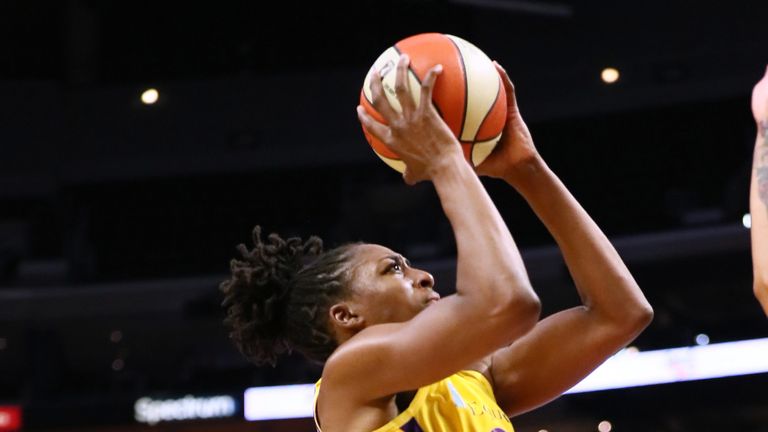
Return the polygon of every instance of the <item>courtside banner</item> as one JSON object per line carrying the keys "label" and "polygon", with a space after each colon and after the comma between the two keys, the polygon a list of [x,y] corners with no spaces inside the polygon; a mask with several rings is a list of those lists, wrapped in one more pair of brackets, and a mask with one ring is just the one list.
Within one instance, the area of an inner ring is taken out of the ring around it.
{"label": "courtside banner", "polygon": [[0,405],[0,432],[8,432],[21,430],[22,424],[22,410],[20,406],[16,405]]}
{"label": "courtside banner", "polygon": [[240,398],[226,394],[218,395],[208,395],[204,396],[187,394],[182,396],[161,398],[147,396],[139,398],[134,404],[134,418],[137,422],[151,425],[155,425],[162,422],[168,422],[230,418],[238,416],[242,411],[241,407],[242,403]]}

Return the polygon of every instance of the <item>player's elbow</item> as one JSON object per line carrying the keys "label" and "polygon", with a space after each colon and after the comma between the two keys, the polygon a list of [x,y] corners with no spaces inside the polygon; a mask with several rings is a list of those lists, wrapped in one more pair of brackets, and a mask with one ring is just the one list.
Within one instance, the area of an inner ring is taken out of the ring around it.
{"label": "player's elbow", "polygon": [[482,316],[482,320],[491,332],[499,337],[501,342],[506,344],[530,331],[538,321],[541,313],[541,303],[527,278],[513,272],[499,272],[492,278],[485,278],[481,282],[475,281],[471,290],[463,290],[457,285],[457,293],[464,293],[467,302],[471,302],[470,308],[477,311]]}
{"label": "player's elbow", "polygon": [[629,317],[630,324],[635,328],[637,332],[644,330],[652,322],[654,315],[654,311],[651,305],[647,301],[643,301],[638,305],[634,308],[633,312]]}
{"label": "player's elbow", "polygon": [[621,323],[620,327],[623,328],[625,333],[636,335],[643,331],[652,322],[654,315],[654,311],[650,303],[646,300],[644,296],[640,295],[639,298],[635,298],[629,302],[629,306],[621,312]]}
{"label": "player's elbow", "polygon": [[[538,322],[540,318],[542,306],[538,296],[534,294],[526,297],[519,302],[516,313],[520,318],[523,321],[520,329],[521,333],[520,335],[524,334],[531,330]],[[514,337],[516,338],[520,336],[519,335]]]}
{"label": "player's elbow", "polygon": [[621,306],[607,310],[602,310],[597,316],[601,316],[617,336],[634,338],[647,327],[652,322],[654,315],[654,311],[652,307],[642,294],[623,299]]}
{"label": "player's elbow", "polygon": [[615,307],[610,308],[604,311],[610,314],[610,320],[617,329],[624,334],[637,335],[649,325],[652,321],[654,316],[654,312],[653,308],[644,295],[640,288],[630,275],[622,280],[620,284],[616,286],[617,290],[625,294],[622,299],[615,303]]}
{"label": "player's elbow", "polygon": [[503,316],[506,322],[505,331],[510,341],[518,338],[532,329],[539,320],[541,312],[541,303],[538,297],[530,286],[527,286],[522,289],[516,290],[511,290],[514,294],[506,297],[504,302],[496,305],[497,313]]}
{"label": "player's elbow", "polygon": [[646,329],[653,319],[654,313],[652,307],[647,303],[640,303],[628,308],[623,308],[620,315],[615,315],[603,321],[606,325],[605,329],[608,330],[607,335],[611,335],[611,340],[615,340],[618,344],[623,345],[630,342]]}

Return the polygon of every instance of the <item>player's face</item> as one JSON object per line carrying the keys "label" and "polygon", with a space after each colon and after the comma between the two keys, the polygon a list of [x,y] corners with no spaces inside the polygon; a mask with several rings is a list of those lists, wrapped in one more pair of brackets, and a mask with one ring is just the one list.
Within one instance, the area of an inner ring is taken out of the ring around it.
{"label": "player's face", "polygon": [[364,244],[357,247],[353,260],[352,287],[352,301],[357,304],[360,312],[364,317],[367,325],[407,321],[430,305],[439,300],[440,296],[433,290],[434,280],[431,274],[410,266],[407,259],[385,247],[372,244]]}

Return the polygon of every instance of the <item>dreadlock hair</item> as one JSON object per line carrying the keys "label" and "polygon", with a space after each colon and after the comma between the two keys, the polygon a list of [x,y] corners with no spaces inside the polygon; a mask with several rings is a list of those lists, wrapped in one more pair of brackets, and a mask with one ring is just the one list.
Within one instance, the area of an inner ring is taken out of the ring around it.
{"label": "dreadlock hair", "polygon": [[252,233],[254,248],[250,250],[243,244],[236,246],[242,258],[230,260],[231,277],[220,284],[220,289],[224,294],[222,305],[227,311],[224,323],[230,327],[229,337],[244,356],[257,365],[269,364],[275,366],[278,355],[296,350],[312,361],[324,363],[337,346],[333,336],[329,333],[327,309],[345,294],[350,280],[349,261],[354,244],[347,244],[325,252],[320,238],[313,236],[305,241],[297,237],[285,239],[274,233],[269,235],[265,243],[261,237],[261,226],[256,226]]}

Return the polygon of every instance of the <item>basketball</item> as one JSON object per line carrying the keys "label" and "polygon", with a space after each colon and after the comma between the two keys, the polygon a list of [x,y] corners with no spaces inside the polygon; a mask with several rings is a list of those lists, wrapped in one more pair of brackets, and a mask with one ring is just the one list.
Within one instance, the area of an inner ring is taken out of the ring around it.
{"label": "basketball", "polygon": [[[372,106],[371,73],[375,70],[379,72],[387,99],[394,109],[400,112],[401,108],[394,91],[398,58],[402,53],[410,56],[409,81],[411,96],[418,106],[420,97],[420,84],[434,65],[442,64],[443,72],[438,76],[433,93],[433,104],[461,144],[466,160],[474,166],[479,165],[491,152],[497,144],[506,120],[506,95],[501,79],[490,58],[472,43],[456,36],[438,33],[423,33],[403,39],[386,49],[375,62],[365,78],[360,96],[360,103],[368,113],[379,122],[386,123],[381,115]],[[400,172],[404,172],[405,165],[396,154],[363,127],[364,135],[374,151],[387,165]]]}

